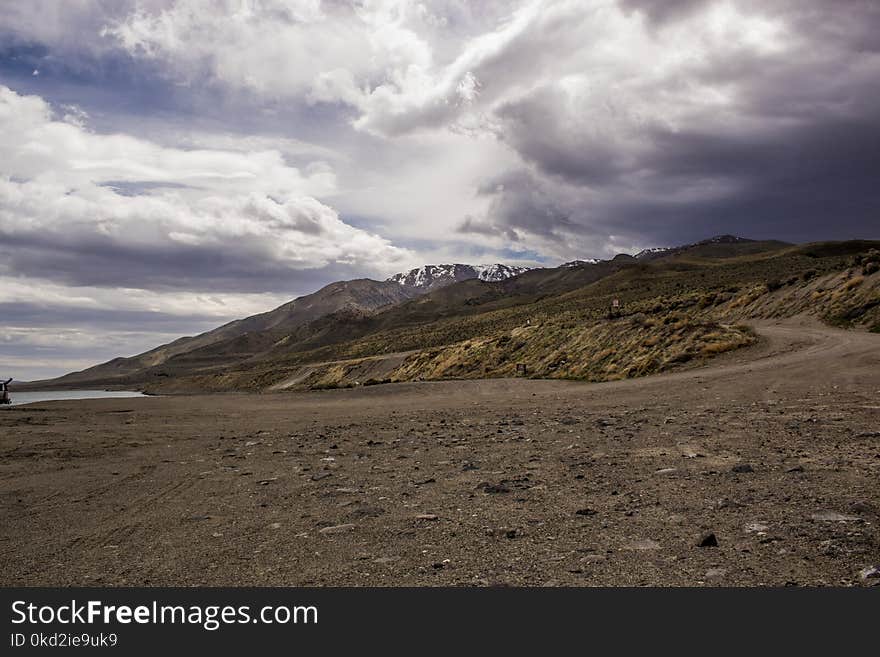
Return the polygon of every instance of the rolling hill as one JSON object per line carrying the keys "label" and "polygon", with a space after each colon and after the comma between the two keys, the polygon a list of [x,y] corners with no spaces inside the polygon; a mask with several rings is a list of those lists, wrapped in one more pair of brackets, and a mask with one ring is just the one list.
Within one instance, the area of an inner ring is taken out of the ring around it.
{"label": "rolling hill", "polygon": [[[380,282],[366,279],[331,283],[314,293],[297,298],[270,311],[230,322],[217,328],[194,337],[185,337],[132,357],[120,358],[51,380],[51,385],[67,387],[99,383],[103,385],[119,385],[138,380],[139,373],[154,370],[170,360],[208,351],[220,355],[233,353],[235,345],[252,342],[258,344],[263,340],[271,340],[270,336],[291,331],[297,327],[334,312],[368,312],[409,299],[418,294],[416,290],[390,282]],[[33,387],[43,382],[34,382],[26,387]]]}

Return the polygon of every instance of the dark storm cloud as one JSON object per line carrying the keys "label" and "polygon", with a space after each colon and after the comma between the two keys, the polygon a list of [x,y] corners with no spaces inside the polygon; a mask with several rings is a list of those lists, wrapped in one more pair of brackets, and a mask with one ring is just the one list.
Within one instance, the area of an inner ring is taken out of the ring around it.
{"label": "dark storm cloud", "polygon": [[504,123],[503,138],[528,162],[535,163],[542,172],[567,179],[577,184],[592,186],[610,182],[626,170],[626,163],[621,159],[627,154],[607,136],[601,127],[591,123],[596,119],[587,113],[575,118],[558,109],[566,105],[567,100],[563,91],[548,85],[533,91],[528,97],[501,105],[497,113]]}
{"label": "dark storm cloud", "polygon": [[[500,137],[516,149],[526,163],[520,188],[504,186],[484,219],[469,219],[461,229],[489,229],[506,236],[521,229],[537,235],[563,234],[575,250],[591,232],[614,234],[640,243],[676,244],[720,233],[779,238],[791,241],[880,236],[880,190],[875,179],[880,159],[880,57],[876,56],[880,30],[880,3],[849,3],[845,12],[838,4],[811,2],[762,3],[771,18],[785,21],[785,50],[736,49],[709,52],[673,75],[634,81],[627,95],[614,85],[576,94],[552,82],[499,106]],[[701,2],[662,3],[624,2],[623,7],[643,12],[652,21],[668,25],[692,16],[708,4]],[[727,95],[729,102],[718,107],[689,107],[688,86],[700,85]],[[689,111],[671,127],[664,116],[684,105]],[[760,6],[746,1],[741,9]],[[681,102],[669,99],[682,92]],[[546,198],[546,213],[538,206]]]}
{"label": "dark storm cloud", "polygon": [[827,123],[779,135],[771,141],[744,141],[703,134],[666,135],[657,139],[661,147],[649,164],[659,174],[655,186],[706,175],[735,181],[735,190],[721,198],[683,203],[622,204],[608,208],[622,226],[634,232],[641,231],[665,240],[721,233],[733,226],[741,235],[766,238],[779,237],[792,241],[805,241],[831,238],[880,237],[880,199],[876,173],[880,164],[880,122],[846,122]]}
{"label": "dark storm cloud", "polygon": [[572,224],[567,214],[527,171],[515,171],[504,174],[482,184],[476,193],[490,199],[488,219],[478,219],[468,216],[457,228],[457,232],[490,235],[500,235],[513,242],[517,242],[521,239],[515,229],[523,229],[534,235],[538,235],[553,240],[560,240],[559,229],[571,228]]}
{"label": "dark storm cloud", "polygon": [[47,312],[47,305],[36,302],[12,302],[0,303],[0,312],[4,325],[24,327],[35,326],[61,328],[74,326],[87,329],[118,330],[129,330],[133,327],[137,327],[144,333],[177,331],[183,323],[200,331],[215,327],[217,323],[216,316],[195,313],[183,316],[151,311],[86,307],[52,306],[51,312]]}
{"label": "dark storm cloud", "polygon": [[296,268],[286,264],[256,257],[254,253],[246,251],[243,244],[230,243],[222,248],[190,248],[184,245],[164,244],[152,248],[134,247],[123,244],[94,242],[63,250],[51,241],[5,237],[0,244],[0,254],[8,271],[73,286],[122,287],[160,291],[187,290],[210,292],[262,293],[273,292],[295,295],[305,294],[330,281],[364,277],[364,265],[351,265],[334,262],[320,267]]}
{"label": "dark storm cloud", "polygon": [[116,356],[131,356],[177,338],[185,334],[194,335],[214,328],[221,322],[215,317],[195,314],[187,316],[171,315],[159,312],[63,307],[55,307],[26,303],[0,303],[0,320],[5,328],[0,334],[0,376],[13,376],[18,380],[34,380],[53,377],[89,366]]}

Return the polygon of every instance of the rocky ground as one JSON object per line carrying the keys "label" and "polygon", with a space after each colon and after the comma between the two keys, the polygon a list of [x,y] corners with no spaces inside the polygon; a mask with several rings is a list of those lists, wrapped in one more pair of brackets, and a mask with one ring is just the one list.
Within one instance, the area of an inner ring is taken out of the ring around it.
{"label": "rocky ground", "polygon": [[872,585],[880,576],[880,335],[789,321],[755,326],[762,339],[758,346],[719,357],[709,367],[635,380],[596,384],[528,379],[394,384],[324,392],[190,396],[43,403],[0,409],[0,585],[832,585]]}

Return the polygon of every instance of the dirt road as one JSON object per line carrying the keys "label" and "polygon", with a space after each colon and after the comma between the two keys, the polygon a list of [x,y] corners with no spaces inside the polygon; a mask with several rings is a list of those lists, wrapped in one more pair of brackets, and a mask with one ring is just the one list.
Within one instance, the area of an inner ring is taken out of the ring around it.
{"label": "dirt road", "polygon": [[[0,409],[0,542],[2,585],[786,585],[867,585],[879,581],[859,574],[880,561],[880,335],[841,331],[809,323],[759,324],[760,346],[719,358],[707,367],[637,380],[598,384],[553,381],[505,380],[402,384],[336,391],[55,402]],[[697,546],[711,532],[718,546]]]}

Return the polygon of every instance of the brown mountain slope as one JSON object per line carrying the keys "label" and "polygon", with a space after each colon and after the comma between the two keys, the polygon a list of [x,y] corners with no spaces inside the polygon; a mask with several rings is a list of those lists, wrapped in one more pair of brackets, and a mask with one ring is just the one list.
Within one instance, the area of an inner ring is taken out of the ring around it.
{"label": "brown mountain slope", "polygon": [[[620,255],[611,261],[533,270],[507,280],[492,283],[469,279],[423,295],[395,283],[364,280],[336,283],[266,313],[234,322],[192,339],[186,338],[130,359],[120,359],[47,383],[43,386],[122,385],[158,391],[212,389],[256,389],[275,385],[305,364],[343,361],[431,349],[477,340],[481,345],[500,337],[502,349],[492,348],[493,358],[515,359],[503,337],[521,326],[540,325],[580,352],[587,353],[593,341],[588,335],[574,336],[571,329],[589,328],[604,317],[612,298],[620,298],[628,312],[648,310],[664,321],[672,310],[693,307],[696,300],[764,287],[769,289],[792,277],[819,276],[844,271],[855,254],[866,252],[879,243],[862,241],[794,246],[778,242],[760,242],[725,236],[672,250],[646,260]],[[748,344],[748,340],[713,329],[711,317],[701,324],[685,321],[683,334],[663,334],[663,339],[698,341],[704,336],[721,336],[724,343]],[[472,349],[470,354],[455,354],[456,371],[493,376],[506,373],[508,368],[477,362],[486,351]],[[544,350],[534,358],[551,363],[554,339],[530,340]],[[633,340],[646,327],[661,333],[660,325],[650,322],[643,327],[633,325]],[[410,367],[407,376],[414,376],[419,367]],[[582,370],[568,368],[572,377]],[[669,319],[681,324],[683,317]]]}
{"label": "brown mountain slope", "polygon": [[213,356],[223,358],[242,353],[254,353],[260,344],[264,348],[271,344],[270,336],[285,333],[327,314],[342,310],[369,312],[414,297],[418,293],[393,282],[380,282],[367,279],[358,279],[333,283],[312,294],[299,297],[271,311],[234,321],[194,337],[185,337],[132,357],[120,358],[51,380],[34,382],[20,386],[20,389],[43,387],[69,387],[94,383],[102,385],[127,384],[140,380],[143,372],[152,371],[175,358],[184,358],[191,352],[198,354],[210,349]]}
{"label": "brown mountain slope", "polygon": [[[858,242],[833,245],[809,245],[721,258],[676,255],[646,263],[623,258],[600,279],[561,293],[504,297],[495,285],[468,281],[371,315],[329,314],[276,341],[270,350],[239,361],[217,357],[169,371],[167,378],[146,382],[149,389],[160,391],[212,389],[262,389],[299,376],[307,364],[326,363],[327,367],[308,367],[313,374],[300,380],[306,388],[344,384],[351,373],[363,373],[362,359],[414,351],[408,363],[381,379],[508,376],[517,362],[529,364],[529,372],[542,376],[611,377],[619,373],[650,373],[751,343],[748,332],[724,327],[732,303],[746,304],[757,289],[764,296],[783,283],[794,290],[814,278],[828,280],[835,306],[815,313],[825,319],[857,316],[859,324],[873,326],[876,276],[859,285],[853,255],[865,250],[872,243]],[[643,312],[646,320],[605,325],[611,298],[622,299],[624,317]],[[789,315],[788,304],[772,300],[761,316]],[[597,357],[617,344],[611,362]],[[539,270],[544,277],[561,275],[555,270]],[[167,367],[181,364],[170,360]]]}

